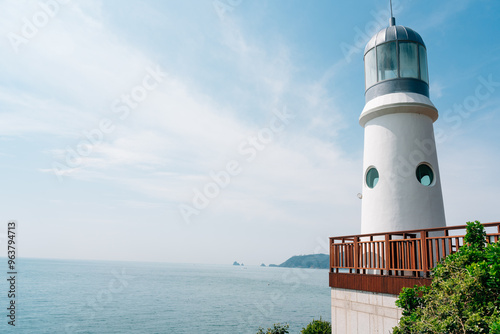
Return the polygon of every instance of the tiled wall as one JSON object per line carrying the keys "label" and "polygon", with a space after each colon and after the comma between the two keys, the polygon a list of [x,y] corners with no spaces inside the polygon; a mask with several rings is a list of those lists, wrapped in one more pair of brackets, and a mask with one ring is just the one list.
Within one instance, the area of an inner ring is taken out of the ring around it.
{"label": "tiled wall", "polygon": [[345,289],[331,288],[331,295],[332,319],[332,334],[370,334],[375,333],[379,334],[383,333],[385,334],[392,333],[392,328],[397,325],[398,321],[401,316],[401,309],[395,306],[397,296],[393,295]]}

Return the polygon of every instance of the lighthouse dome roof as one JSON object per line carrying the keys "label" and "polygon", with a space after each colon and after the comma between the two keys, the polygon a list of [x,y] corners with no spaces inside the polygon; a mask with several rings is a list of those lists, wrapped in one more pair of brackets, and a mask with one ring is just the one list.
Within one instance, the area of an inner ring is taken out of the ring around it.
{"label": "lighthouse dome roof", "polygon": [[404,41],[412,41],[421,44],[425,47],[424,41],[418,33],[412,29],[407,27],[401,26],[391,25],[381,30],[376,34],[372,37],[366,45],[364,53],[365,54],[371,49],[378,45],[383,43],[397,40]]}

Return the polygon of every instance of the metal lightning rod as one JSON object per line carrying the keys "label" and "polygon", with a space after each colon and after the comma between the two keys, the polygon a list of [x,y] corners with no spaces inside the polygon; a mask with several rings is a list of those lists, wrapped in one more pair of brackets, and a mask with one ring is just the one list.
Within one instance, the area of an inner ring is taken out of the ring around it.
{"label": "metal lightning rod", "polygon": [[390,26],[394,26],[395,24],[395,18],[393,16],[392,1],[393,0],[390,0],[390,9],[391,15],[390,22]]}

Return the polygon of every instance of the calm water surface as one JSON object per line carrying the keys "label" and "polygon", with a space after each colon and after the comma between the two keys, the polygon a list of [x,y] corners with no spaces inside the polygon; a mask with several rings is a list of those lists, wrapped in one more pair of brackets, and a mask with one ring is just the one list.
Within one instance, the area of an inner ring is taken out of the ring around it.
{"label": "calm water surface", "polygon": [[3,309],[1,316],[0,332],[25,333],[228,333],[256,333],[259,327],[269,327],[275,322],[290,323],[290,333],[297,333],[313,319],[321,318],[330,321],[330,295],[327,270],[275,268],[252,266],[173,264],[123,262],[46,260],[32,259],[19,259],[16,302],[16,328],[7,325],[8,282],[4,280],[0,301]]}

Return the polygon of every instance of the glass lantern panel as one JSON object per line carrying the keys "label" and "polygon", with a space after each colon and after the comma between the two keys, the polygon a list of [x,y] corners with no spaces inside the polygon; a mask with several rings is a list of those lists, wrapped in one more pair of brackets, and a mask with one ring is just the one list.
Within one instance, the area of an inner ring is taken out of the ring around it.
{"label": "glass lantern panel", "polygon": [[376,47],[377,51],[378,75],[378,81],[381,81],[398,77],[397,76],[397,61],[396,42],[389,42]]}
{"label": "glass lantern panel", "polygon": [[365,83],[366,87],[365,88],[367,89],[376,83],[377,79],[376,60],[375,48],[374,48],[368,52],[365,56]]}
{"label": "glass lantern panel", "polygon": [[419,49],[420,69],[420,76],[421,80],[425,81],[425,82],[429,83],[428,72],[427,60],[426,53],[426,49],[421,45],[419,45]]}
{"label": "glass lantern panel", "polygon": [[400,77],[419,78],[418,71],[418,61],[417,48],[417,44],[409,42],[400,42],[399,45],[400,69]]}

